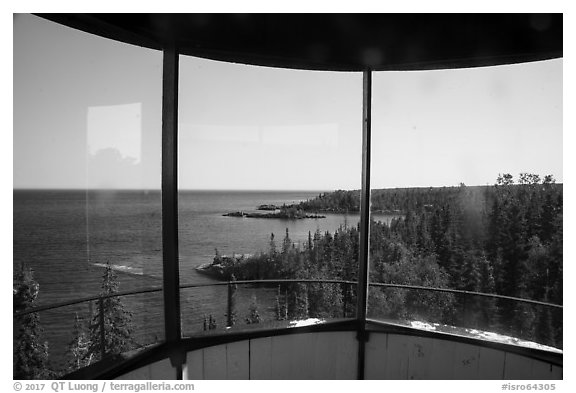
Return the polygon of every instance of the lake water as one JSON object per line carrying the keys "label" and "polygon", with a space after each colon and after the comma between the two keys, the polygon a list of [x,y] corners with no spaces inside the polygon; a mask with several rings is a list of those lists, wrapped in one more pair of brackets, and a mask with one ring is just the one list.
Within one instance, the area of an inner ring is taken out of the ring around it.
{"label": "lake water", "polygon": [[[14,254],[13,265],[15,270],[23,263],[32,268],[41,287],[38,304],[46,304],[99,293],[99,278],[92,284],[81,277],[90,271],[99,272],[98,266],[108,262],[132,274],[133,279],[126,279],[132,288],[139,281],[149,286],[161,281],[162,261],[161,197],[159,192],[127,191],[34,191],[14,190]],[[210,279],[197,273],[195,267],[213,260],[216,248],[223,255],[255,253],[268,250],[271,233],[279,246],[288,228],[290,238],[298,245],[307,240],[308,232],[327,231],[333,232],[341,225],[357,225],[359,214],[326,214],[326,218],[293,220],[228,217],[222,215],[228,212],[239,211],[252,212],[261,204],[288,204],[313,198],[318,192],[258,192],[184,191],[179,193],[179,249],[182,283],[205,282]]]}
{"label": "lake water", "polygon": [[[101,266],[107,262],[118,267],[120,291],[161,286],[162,256],[161,196],[159,191],[106,191],[14,190],[13,268],[16,272],[22,263],[32,268],[41,288],[35,305],[46,305],[98,294],[103,270]],[[319,192],[181,191],[179,195],[179,246],[181,283],[207,283],[215,281],[197,272],[195,267],[212,261],[216,248],[222,255],[252,254],[269,249],[270,234],[274,233],[277,245],[281,244],[287,229],[293,242],[300,244],[306,240],[310,231],[333,232],[341,225],[357,225],[359,214],[326,214],[326,218],[293,220],[226,217],[222,214],[237,211],[255,211],[259,204],[289,204],[315,197]],[[184,334],[193,334],[201,327],[205,315],[213,314],[223,324],[225,309],[225,287],[209,287],[182,290],[181,303]],[[133,319],[138,331],[135,335],[141,344],[163,338],[162,293],[125,297],[125,304],[133,313]],[[75,313],[86,319],[90,312],[89,303],[41,313],[40,317],[52,352],[61,354],[68,341]],[[257,289],[252,288],[238,291],[238,304],[248,304]],[[381,216],[376,219],[389,220],[390,216]]]}

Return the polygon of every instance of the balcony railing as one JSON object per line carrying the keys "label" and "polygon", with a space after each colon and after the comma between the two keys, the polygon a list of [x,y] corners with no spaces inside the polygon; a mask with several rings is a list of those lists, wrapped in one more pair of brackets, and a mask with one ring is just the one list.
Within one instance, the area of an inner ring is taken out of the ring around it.
{"label": "balcony railing", "polygon": [[[517,345],[553,350],[563,347],[557,337],[562,337],[562,305],[515,297],[452,289],[387,283],[370,283],[367,317],[371,319],[422,329]],[[189,297],[191,301],[182,301],[183,336],[191,337],[217,334],[224,331],[263,327],[284,328],[298,325],[290,322],[299,320],[304,323],[321,323],[328,320],[347,318],[356,318],[356,282],[340,280],[288,279],[230,281],[180,285],[180,296],[191,290],[197,292],[205,287],[219,290],[218,300],[213,308],[219,310],[213,313],[200,305],[201,312],[188,312],[195,295]],[[108,358],[115,348],[106,348],[104,333],[104,299],[153,294],[163,292],[161,286],[114,293],[106,296],[96,295],[50,305],[34,307],[13,313],[14,322],[29,314],[60,310],[74,306],[78,315],[80,305],[89,304],[89,317],[93,318],[92,307],[95,302],[99,308],[100,353],[102,359]],[[332,293],[337,302],[329,309],[318,310],[318,299],[308,299],[303,307],[307,315],[296,313],[293,308],[299,299],[289,299],[296,291],[305,294],[321,291]],[[50,348],[60,349],[59,355],[54,355],[53,363],[64,364],[65,348],[60,348],[70,341],[70,331],[65,330],[55,346],[51,344]],[[162,340],[150,329],[149,336],[140,343],[132,345],[134,349],[141,349]],[[259,303],[258,317],[250,321],[251,304],[249,304],[250,294]],[[547,321],[552,331],[542,333],[537,329],[546,329],[541,320]],[[522,330],[522,324],[518,324],[524,317],[530,324],[527,329]],[[240,303],[236,297],[242,290],[246,291]],[[160,331],[162,321],[159,317],[156,322]],[[279,315],[281,307],[283,315]]]}

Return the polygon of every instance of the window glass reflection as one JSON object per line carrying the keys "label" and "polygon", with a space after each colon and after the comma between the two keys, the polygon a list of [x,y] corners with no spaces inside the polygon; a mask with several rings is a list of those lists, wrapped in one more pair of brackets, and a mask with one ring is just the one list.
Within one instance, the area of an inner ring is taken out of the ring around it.
{"label": "window glass reflection", "polygon": [[[54,378],[101,360],[111,361],[116,354],[143,347],[163,339],[160,178],[161,104],[161,53],[123,44],[70,29],[31,15],[14,15],[14,253],[13,264],[14,310],[23,314],[14,318],[14,378]],[[155,287],[160,290],[151,293],[117,297],[117,293]],[[48,310],[26,314],[30,307],[47,306]],[[68,305],[50,308],[63,302]]]}
{"label": "window glass reflection", "polygon": [[[244,329],[266,326],[283,327],[319,323],[329,319],[355,317],[355,284],[357,269],[359,205],[336,210],[322,198],[337,189],[358,190],[360,186],[361,150],[361,74],[297,71],[229,64],[181,56],[180,61],[179,147],[179,237],[181,280],[188,287],[181,291],[183,328],[184,335],[218,332],[225,328]],[[317,280],[313,282],[234,283],[227,285],[228,280]]]}
{"label": "window glass reflection", "polygon": [[529,346],[539,344],[562,349],[562,308],[485,296],[405,288],[390,285],[409,285],[496,294],[562,305],[562,219],[563,215],[562,120],[562,59],[517,65],[442,71],[376,73],[374,77],[372,169],[372,209],[396,216],[387,224],[374,215],[371,236],[371,290],[369,302],[369,317],[410,326]]}

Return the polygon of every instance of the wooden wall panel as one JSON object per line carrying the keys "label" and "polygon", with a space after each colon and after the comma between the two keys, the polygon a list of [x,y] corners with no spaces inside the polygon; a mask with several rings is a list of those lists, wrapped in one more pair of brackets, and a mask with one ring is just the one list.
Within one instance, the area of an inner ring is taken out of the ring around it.
{"label": "wooden wall panel", "polygon": [[386,368],[387,352],[387,346],[388,334],[370,334],[369,340],[366,344],[365,361],[365,379],[370,380],[375,380],[382,379],[384,376]]}
{"label": "wooden wall panel", "polygon": [[295,351],[297,350],[294,346],[294,335],[287,335],[283,336],[272,337],[271,354],[271,364],[272,368],[271,373],[271,379],[294,379],[293,375],[294,361],[296,357]]}
{"label": "wooden wall panel", "polygon": [[[187,364],[184,376],[189,379],[329,379],[356,379],[358,343],[354,332],[327,332],[318,333],[295,334],[242,341],[208,348],[188,353]],[[476,379],[488,380],[492,379],[531,380],[562,379],[562,367],[554,366],[547,363],[504,351],[453,341],[422,337],[372,332],[366,346],[365,379],[461,379],[465,380]],[[175,371],[166,360],[126,374],[122,379],[175,379]]]}
{"label": "wooden wall panel", "polygon": [[407,336],[408,350],[408,379],[415,379],[420,380],[425,379],[429,379],[429,368],[432,355],[433,345],[433,340],[425,337]]}
{"label": "wooden wall panel", "polygon": [[272,347],[272,337],[266,337],[250,340],[250,378],[257,380],[268,380],[272,378],[272,359],[271,355]]}
{"label": "wooden wall panel", "polygon": [[339,348],[340,347],[335,334],[330,332],[331,333],[319,334],[316,337],[316,341],[314,357],[314,374],[313,378],[318,380],[329,379],[333,380],[339,378],[338,358]]}
{"label": "wooden wall panel", "polygon": [[194,351],[187,353],[187,358],[186,365],[183,370],[183,379],[188,380],[204,380],[204,370],[203,349]]}
{"label": "wooden wall panel", "polygon": [[504,379],[530,379],[535,380],[544,379],[562,379],[562,367],[554,366],[542,361],[525,357],[511,353],[506,353],[506,356],[504,366]]}
{"label": "wooden wall panel", "polygon": [[430,356],[428,379],[441,380],[450,380],[454,379],[454,367],[447,367],[447,365],[454,365],[457,348],[457,343],[445,340],[433,340],[432,348]]}
{"label": "wooden wall panel", "polygon": [[203,357],[204,379],[213,380],[222,380],[226,379],[227,375],[226,349],[226,345],[219,345],[217,346],[209,347],[203,349]]}
{"label": "wooden wall panel", "polygon": [[153,363],[149,366],[150,368],[150,380],[175,380],[177,377],[176,369],[171,365],[170,359],[165,359],[158,362]]}
{"label": "wooden wall panel", "polygon": [[479,359],[478,378],[485,380],[496,380],[504,378],[504,374],[505,352],[489,348],[480,347],[479,354]]}
{"label": "wooden wall panel", "polygon": [[454,361],[454,379],[469,380],[478,379],[479,371],[479,346],[472,345],[464,343],[457,343]]}
{"label": "wooden wall panel", "polygon": [[532,359],[521,356],[516,354],[510,353],[506,353],[505,359],[504,372],[504,379],[513,379],[517,380],[532,379]]}
{"label": "wooden wall panel", "polygon": [[[358,350],[358,343],[355,332],[333,332],[333,339],[337,344],[338,351],[336,359],[337,367],[337,379],[342,379],[353,380],[357,378]],[[326,358],[326,361],[330,362],[334,360]],[[324,333],[316,333],[320,335]]]}
{"label": "wooden wall panel", "polygon": [[563,368],[558,366],[552,366],[552,372],[551,370],[552,379],[558,380],[562,380],[563,378]]}
{"label": "wooden wall panel", "polygon": [[454,379],[454,367],[448,366],[446,365],[453,365],[455,361],[457,346],[458,344],[452,341],[442,340],[432,340],[432,347],[430,351],[430,358],[428,367],[428,374],[427,378],[436,380],[441,379]]}
{"label": "wooden wall panel", "polygon": [[231,380],[249,380],[249,374],[250,356],[249,347],[249,341],[241,341],[237,342],[226,344],[226,366],[227,372],[226,379]]}
{"label": "wooden wall panel", "polygon": [[[386,353],[386,358],[385,363],[386,365],[383,379],[402,380],[408,379],[408,352],[409,354],[408,342],[405,340],[407,336],[402,336],[395,334],[388,334],[388,343]],[[373,338],[374,334],[371,335]]]}
{"label": "wooden wall panel", "polygon": [[562,367],[553,366],[548,363],[494,349],[459,342],[429,338],[380,333],[372,333],[366,347],[366,379],[421,379],[462,380],[525,379],[562,379]]}
{"label": "wooden wall panel", "polygon": [[[271,341],[271,379],[356,379],[357,355],[358,346],[353,332],[329,332],[327,333],[312,333],[293,335],[289,335],[273,337]],[[251,361],[255,360],[255,356],[251,356]],[[250,377],[256,379],[257,374]]]}
{"label": "wooden wall panel", "polygon": [[299,379],[308,380],[313,379],[314,375],[316,356],[315,350],[318,334],[316,333],[303,334],[293,335],[291,340],[294,350],[292,353],[292,374],[289,379]]}
{"label": "wooden wall panel", "polygon": [[546,380],[553,379],[552,369],[553,371],[553,365],[537,360],[532,360],[532,366],[531,373],[534,379]]}

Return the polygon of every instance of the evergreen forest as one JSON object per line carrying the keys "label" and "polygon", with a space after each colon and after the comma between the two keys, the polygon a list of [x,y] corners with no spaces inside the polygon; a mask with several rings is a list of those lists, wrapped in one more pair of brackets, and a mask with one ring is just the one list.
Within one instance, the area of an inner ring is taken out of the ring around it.
{"label": "evergreen forest", "polygon": [[[370,282],[440,288],[501,295],[562,305],[563,188],[553,177],[522,173],[516,182],[511,174],[499,175],[493,186],[468,186],[461,184],[456,187],[387,189],[371,191],[371,210],[377,212],[392,212],[399,215],[388,224],[372,220],[370,228]],[[420,321],[479,329],[495,332],[562,348],[562,309],[504,299],[454,293],[371,286],[369,298],[369,317],[395,321]],[[282,240],[271,234],[269,248],[266,252],[247,257],[233,258],[216,255],[213,265],[218,267],[222,279],[250,280],[267,279],[357,280],[359,232],[356,226],[342,226],[334,233],[309,233],[307,241],[296,246],[287,230]],[[276,319],[291,319],[308,317],[329,318],[351,317],[355,311],[355,284],[288,283],[278,287]],[[338,191],[324,194],[295,206],[309,212],[351,212],[360,210],[360,191]]]}

